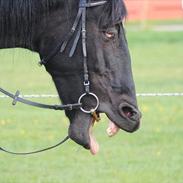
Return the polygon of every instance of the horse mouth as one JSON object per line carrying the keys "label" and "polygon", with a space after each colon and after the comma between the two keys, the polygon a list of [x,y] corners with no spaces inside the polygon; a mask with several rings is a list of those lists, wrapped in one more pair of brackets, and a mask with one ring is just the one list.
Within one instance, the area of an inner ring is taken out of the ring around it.
{"label": "horse mouth", "polygon": [[[91,116],[93,115],[86,114],[80,111],[78,111],[75,115],[75,116],[71,121],[69,129],[69,134],[70,138],[80,145],[89,150],[91,150],[90,151],[92,155],[96,155],[99,151],[99,144],[93,134],[93,128],[95,121],[95,119]],[[127,103],[123,103],[119,105],[119,109],[114,112],[110,113],[109,111],[104,112],[100,111],[100,113],[106,113],[109,119],[109,122],[108,127],[106,131],[108,136],[112,137],[117,134],[120,129],[122,129],[125,131],[129,132],[133,132],[137,130],[139,128],[141,115],[139,111],[134,107],[131,105]],[[99,111],[98,114],[99,116]]]}
{"label": "horse mouth", "polygon": [[[131,132],[132,132],[136,131],[139,127],[141,122],[137,121],[138,117],[138,111],[133,109],[134,108],[124,105],[121,107],[123,108],[122,113],[121,115],[126,119],[124,120],[131,121],[135,121],[136,123],[136,125],[134,125],[133,129],[128,130],[124,129],[126,131]],[[93,131],[92,131],[95,121],[96,120],[92,119],[91,122],[88,133],[89,133],[90,142],[89,147],[90,151],[92,155],[96,155],[99,151],[99,145],[94,135],[93,136]],[[118,126],[118,123],[114,122],[113,121],[109,119],[108,126],[106,131],[108,136],[111,137],[115,136],[119,131],[121,129],[123,129],[122,127]]]}
{"label": "horse mouth", "polygon": [[[100,147],[98,142],[97,141],[93,133],[93,129],[95,122],[96,122],[94,118],[92,118],[90,124],[90,126],[88,130],[89,138],[89,146],[84,147],[88,149],[89,149],[92,155],[96,155],[99,151]],[[109,137],[111,137],[117,134],[120,128],[119,127],[118,128],[116,124],[111,121],[109,121],[108,127],[106,131]]]}
{"label": "horse mouth", "polygon": [[[105,112],[109,119],[108,127],[106,131],[108,136],[111,137],[115,136],[119,131],[121,129],[128,132],[134,132],[139,128],[140,124],[140,120],[142,116],[140,111],[134,106],[126,102],[124,102],[120,104],[118,110],[117,110],[119,115],[114,115],[119,117],[116,118],[112,116],[112,117],[106,112]],[[96,140],[94,136],[90,136],[90,149],[91,153],[95,155],[99,150],[99,145]],[[91,130],[93,125],[91,125],[89,132],[89,134],[91,133],[92,135],[92,131]],[[95,122],[91,123],[93,124]],[[120,118],[122,119],[119,119]]]}

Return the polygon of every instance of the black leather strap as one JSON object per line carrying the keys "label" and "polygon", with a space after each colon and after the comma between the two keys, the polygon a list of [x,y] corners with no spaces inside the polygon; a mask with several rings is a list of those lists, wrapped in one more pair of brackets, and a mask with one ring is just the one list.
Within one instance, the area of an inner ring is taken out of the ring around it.
{"label": "black leather strap", "polygon": [[62,44],[61,43],[59,44],[50,52],[48,56],[44,58],[38,63],[40,66],[45,65],[48,61],[49,63],[49,59],[50,60],[55,56],[56,56],[59,51]]}
{"label": "black leather strap", "polygon": [[22,155],[20,156],[27,155],[35,154],[50,150],[59,146],[66,142],[68,139],[69,141],[69,136],[66,137],[61,141],[55,145],[45,148],[40,150],[28,152],[14,152],[7,150],[4,148],[0,147],[0,151],[2,151],[9,154],[16,155]]}
{"label": "black leather strap", "polygon": [[67,36],[67,37],[63,43],[61,47],[60,52],[64,52],[64,51],[67,46],[67,45],[75,32],[80,21],[81,15],[82,15],[82,11],[83,10],[79,9],[74,23],[71,29],[71,30]]}
{"label": "black leather strap", "polygon": [[82,26],[81,28],[81,23],[80,23],[76,36],[71,49],[69,55],[69,57],[72,57],[73,56],[75,51],[77,47],[78,42],[81,35],[81,30]]}
{"label": "black leather strap", "polygon": [[78,109],[80,108],[82,104],[77,103],[73,104],[61,105],[49,105],[35,102],[19,97],[20,93],[18,90],[15,95],[1,88],[0,87],[0,92],[8,96],[13,99],[13,103],[11,104],[16,105],[17,101],[18,102],[29,105],[35,107],[47,109],[60,110],[69,110]]}

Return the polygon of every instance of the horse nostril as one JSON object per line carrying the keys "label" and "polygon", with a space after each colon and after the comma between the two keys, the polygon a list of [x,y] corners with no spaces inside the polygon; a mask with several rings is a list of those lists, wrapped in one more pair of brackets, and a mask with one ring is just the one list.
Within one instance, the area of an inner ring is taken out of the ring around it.
{"label": "horse nostril", "polygon": [[120,114],[124,117],[131,120],[138,121],[139,121],[141,117],[141,113],[133,106],[125,102],[125,103],[120,104],[119,109]]}
{"label": "horse nostril", "polygon": [[134,111],[132,110],[133,109],[127,106],[123,106],[125,107],[122,107],[122,111],[127,118],[131,118],[134,114]]}

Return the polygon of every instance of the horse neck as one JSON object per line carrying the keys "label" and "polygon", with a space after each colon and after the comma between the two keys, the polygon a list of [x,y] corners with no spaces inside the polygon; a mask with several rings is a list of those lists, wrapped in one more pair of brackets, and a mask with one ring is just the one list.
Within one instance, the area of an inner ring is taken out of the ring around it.
{"label": "horse neck", "polygon": [[44,29],[44,24],[46,20],[46,18],[51,10],[51,8],[54,12],[57,0],[55,0],[52,6],[50,5],[52,7],[47,7],[49,3],[50,3],[54,0],[41,0],[40,1],[32,0],[25,0],[20,2],[22,2],[21,6],[18,4],[19,0],[14,0],[12,5],[12,1],[8,0],[3,0],[0,7],[0,48],[11,48],[18,47],[27,48],[33,50],[34,48],[35,37],[38,37],[38,35],[41,29]]}
{"label": "horse neck", "polygon": [[[36,32],[36,25],[32,25],[34,24],[30,21],[28,22],[24,22],[22,21],[21,25],[17,24],[15,24],[17,23],[12,21],[15,21],[10,19],[9,22],[5,22],[9,25],[0,30],[0,48],[13,48],[17,47],[26,48],[32,50],[34,50],[34,39]],[[2,19],[4,19],[3,17]]]}
{"label": "horse neck", "polygon": [[[19,8],[19,12],[17,14],[17,10],[14,14],[12,12],[8,13],[4,12],[0,12],[0,48],[12,48],[19,47],[28,49],[39,52],[40,44],[44,44],[42,39],[48,38],[47,46],[51,42],[55,41],[53,40],[56,36],[59,41],[61,36],[60,33],[60,29],[58,32],[59,27],[65,26],[66,22],[68,22],[67,17],[69,18],[68,14],[70,14],[69,9],[74,9],[73,7],[77,5],[75,1],[69,6],[65,6],[68,5],[66,1],[58,0],[54,0],[55,4],[52,5],[49,10],[41,7],[35,10],[37,12],[33,15],[32,8],[28,7],[27,9],[23,9]],[[43,2],[41,1],[34,1],[34,3],[39,2]],[[53,36],[53,33],[58,34]],[[31,7],[35,7],[32,4]],[[19,1],[15,0],[13,1]],[[27,2],[27,0],[24,1]]]}

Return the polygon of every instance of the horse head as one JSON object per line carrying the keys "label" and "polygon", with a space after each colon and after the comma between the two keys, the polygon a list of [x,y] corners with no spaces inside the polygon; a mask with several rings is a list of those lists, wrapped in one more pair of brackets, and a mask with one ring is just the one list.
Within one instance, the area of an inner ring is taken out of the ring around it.
{"label": "horse head", "polygon": [[[65,47],[62,46],[61,51],[54,55],[45,65],[46,69],[51,75],[63,104],[78,103],[78,99],[82,96],[82,109],[91,109],[97,107],[95,114],[97,116],[101,113],[105,113],[110,120],[109,127],[107,131],[109,136],[116,134],[119,128],[129,132],[135,132],[139,127],[141,114],[138,109],[134,82],[132,74],[131,63],[124,27],[122,21],[126,15],[125,3],[121,0],[91,1],[81,0],[71,0],[67,1],[63,0],[30,0],[21,1],[22,5],[20,6],[19,0],[9,1],[3,0],[0,13],[1,17],[0,42],[0,48],[15,47],[22,47],[30,49],[39,53],[41,58],[47,57],[51,51],[67,39],[69,32],[74,33],[70,40],[65,42]],[[85,112],[79,109],[70,110],[65,112],[70,121],[69,133],[69,137],[79,144],[88,149],[94,154],[98,152],[98,145],[93,136],[91,129],[94,120],[92,115]],[[85,86],[83,84],[87,76],[90,84],[90,92],[95,95],[85,95]],[[83,58],[87,61],[83,70]],[[5,13],[12,8],[12,13]],[[99,99],[99,107],[97,103]]]}
{"label": "horse head", "polygon": [[[97,114],[105,113],[110,120],[109,127],[107,131],[110,137],[118,131],[119,128],[129,132],[133,132],[137,130],[139,126],[141,115],[138,109],[137,105],[135,88],[131,68],[131,61],[124,29],[121,18],[125,16],[126,12],[124,4],[121,0],[119,1],[107,1],[106,4],[93,8],[87,8],[87,25],[86,29],[87,35],[87,52],[88,66],[91,90],[99,98],[100,104],[97,110]],[[79,97],[83,94],[84,89],[83,84],[83,63],[82,44],[80,39],[73,57],[68,56],[74,40],[74,38],[62,54],[57,55],[53,60],[46,65],[47,70],[51,75],[58,91],[60,98],[64,104],[77,102]],[[80,110],[73,110],[71,111],[67,111],[66,114],[70,120],[69,135],[75,142],[90,150],[94,155],[98,150],[98,145],[92,136],[91,127],[93,124],[93,117]],[[64,17],[58,32],[64,37],[70,31],[71,27],[67,26],[68,22],[65,11],[58,12],[57,17]],[[85,106],[96,106],[96,102],[95,98],[90,96],[85,98],[84,103]],[[73,2],[76,7],[70,13],[69,23],[74,21],[77,13],[77,3]],[[47,32],[53,32],[53,27],[48,27]],[[58,24],[54,26],[58,30]]]}

